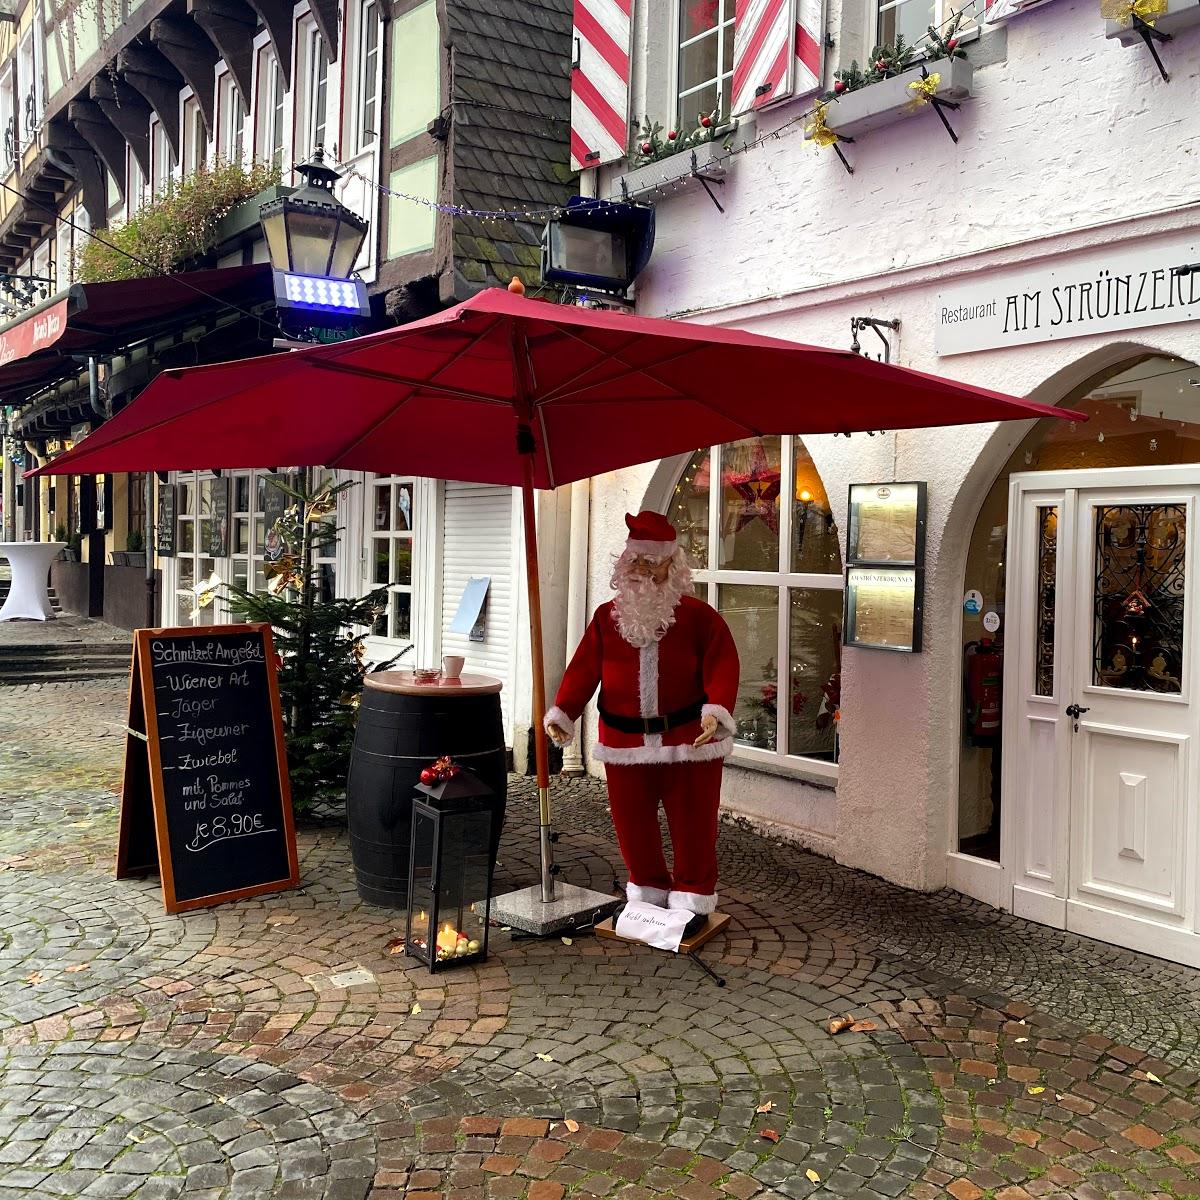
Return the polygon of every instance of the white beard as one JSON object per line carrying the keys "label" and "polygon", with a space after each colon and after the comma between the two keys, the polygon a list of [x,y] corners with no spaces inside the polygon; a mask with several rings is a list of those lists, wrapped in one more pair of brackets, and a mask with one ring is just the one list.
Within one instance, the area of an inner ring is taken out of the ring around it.
{"label": "white beard", "polygon": [[622,638],[632,646],[640,648],[662,639],[676,619],[675,611],[684,592],[690,589],[690,572],[674,572],[660,585],[650,578],[634,575],[619,567],[614,576],[617,593],[613,607],[615,623]]}

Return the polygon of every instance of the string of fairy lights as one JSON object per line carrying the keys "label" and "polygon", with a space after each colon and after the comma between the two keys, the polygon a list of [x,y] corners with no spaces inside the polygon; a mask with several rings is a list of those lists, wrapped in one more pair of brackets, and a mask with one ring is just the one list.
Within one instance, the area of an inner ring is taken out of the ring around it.
{"label": "string of fairy lights", "polygon": [[[471,218],[486,223],[542,224],[561,217],[565,210],[561,205],[533,206],[524,205],[507,209],[478,209],[465,205],[441,202],[377,182],[364,174],[351,164],[338,163],[346,176],[355,178],[367,187],[391,198],[412,203],[442,214]],[[802,111],[791,116],[777,127],[739,144],[727,147],[712,156],[707,166],[718,169],[734,158],[787,135],[793,134],[815,119],[830,105],[837,105],[837,96],[830,100],[819,99]],[[638,194],[670,194],[688,185],[691,175],[665,172],[657,182],[639,182]],[[986,5],[986,0],[968,0],[964,5],[931,31],[938,33],[975,14],[977,10]],[[601,208],[629,203],[629,198],[615,193],[594,201]],[[930,32],[911,44],[917,54],[932,42]],[[686,157],[688,150],[686,145],[672,157]]]}

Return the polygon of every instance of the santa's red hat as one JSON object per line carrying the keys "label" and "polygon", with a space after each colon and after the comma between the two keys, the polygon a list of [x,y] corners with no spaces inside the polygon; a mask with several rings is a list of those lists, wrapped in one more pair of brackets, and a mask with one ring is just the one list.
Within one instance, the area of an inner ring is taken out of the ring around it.
{"label": "santa's red hat", "polygon": [[666,517],[659,513],[651,511],[645,511],[636,515],[626,514],[625,520],[629,531],[626,546],[627,550],[639,555],[666,557],[672,554],[676,548],[676,531]]}

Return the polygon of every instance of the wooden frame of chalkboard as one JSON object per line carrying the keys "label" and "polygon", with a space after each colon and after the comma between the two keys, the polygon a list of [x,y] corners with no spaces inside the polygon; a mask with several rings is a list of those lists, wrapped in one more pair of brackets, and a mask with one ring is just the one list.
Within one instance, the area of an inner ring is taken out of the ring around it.
{"label": "wooden frame of chalkboard", "polygon": [[[166,912],[177,913],[299,885],[299,872],[272,633],[267,623],[135,630],[124,777],[122,786],[116,877],[125,878],[160,871]],[[228,696],[233,685],[246,691],[229,703]],[[214,848],[225,851],[224,859],[206,857]],[[188,741],[195,743],[196,753],[178,748]],[[171,744],[164,763],[163,742]]]}

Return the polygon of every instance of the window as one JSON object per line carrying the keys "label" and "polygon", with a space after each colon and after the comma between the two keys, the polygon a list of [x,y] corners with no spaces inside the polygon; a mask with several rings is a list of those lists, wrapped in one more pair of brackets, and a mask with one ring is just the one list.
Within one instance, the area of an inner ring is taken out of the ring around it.
{"label": "window", "polygon": [[369,0],[362,5],[360,21],[357,115],[357,126],[355,142],[355,152],[366,149],[375,143],[378,136],[378,84],[380,49],[380,25],[376,0]]}
{"label": "window", "polygon": [[310,23],[305,26],[305,130],[303,142],[296,147],[298,158],[307,158],[318,146],[325,147],[327,126],[329,62],[324,41],[315,25]]}
{"label": "window", "polygon": [[127,215],[133,215],[145,201],[147,183],[136,157],[127,145],[126,150],[126,168],[127,176],[126,203]]}
{"label": "window", "polygon": [[807,760],[805,765],[828,777],[836,774],[842,616],[842,563],[837,531],[824,487],[800,438],[762,437],[696,452],[677,484],[668,514],[694,564],[698,592],[723,614],[731,629],[741,657],[741,681],[734,715],[736,757],[747,764]]}
{"label": "window", "polygon": [[231,73],[225,72],[220,75],[218,83],[218,121],[217,154],[224,161],[238,163],[244,160],[244,141],[245,113],[242,98]]}
{"label": "window", "polygon": [[182,169],[185,176],[193,175],[205,163],[207,147],[207,133],[199,103],[194,96],[189,96],[184,102],[182,114],[182,135],[183,157]]}
{"label": "window", "polygon": [[[191,626],[197,598],[194,585],[209,579],[215,571],[216,560],[202,553],[208,539],[208,527],[211,519],[213,478],[189,473],[180,476],[177,486],[176,572],[174,624]],[[196,612],[194,623],[198,625],[217,624],[216,605],[214,601]]]}
{"label": "window", "polygon": [[894,42],[898,35],[902,35],[908,44],[914,44],[927,35],[928,27],[936,23],[938,5],[937,0],[884,0],[879,6],[877,29],[877,39],[880,44]]}
{"label": "window", "polygon": [[144,539],[146,533],[146,518],[145,497],[146,473],[133,473],[127,476],[127,529],[129,533],[138,532],[142,534]]}
{"label": "window", "polygon": [[681,0],[680,9],[678,74],[677,79],[677,116],[680,127],[690,129],[696,122],[696,116],[717,110],[726,117],[729,113],[734,47],[734,0]]}
{"label": "window", "polygon": [[27,144],[39,131],[44,111],[44,90],[42,76],[42,55],[35,32],[35,25],[31,25],[20,43],[17,62],[18,138],[19,144]]}
{"label": "window", "polygon": [[11,62],[0,75],[0,135],[3,139],[0,145],[0,173],[6,175],[15,168],[20,144],[20,133],[16,117],[17,110],[15,88],[15,73]]}
{"label": "window", "polygon": [[165,127],[155,118],[150,121],[150,157],[152,192],[152,198],[158,198],[170,190],[172,184],[173,166],[173,154]]}
{"label": "window", "polygon": [[267,45],[259,50],[256,92],[256,156],[259,161],[272,163],[277,166],[282,166],[284,145],[285,94],[283,76],[273,52]]}
{"label": "window", "polygon": [[388,608],[379,618],[373,630],[375,635],[408,642],[413,640],[413,544],[415,480],[401,477],[377,477],[372,485],[369,541],[370,571],[369,587],[389,586]]}

